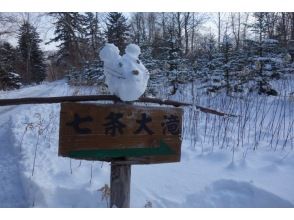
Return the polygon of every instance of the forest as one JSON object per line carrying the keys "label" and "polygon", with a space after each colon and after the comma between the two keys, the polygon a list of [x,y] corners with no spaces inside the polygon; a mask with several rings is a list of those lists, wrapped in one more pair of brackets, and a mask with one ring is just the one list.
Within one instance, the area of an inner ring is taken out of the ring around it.
{"label": "forest", "polygon": [[[59,154],[61,134],[69,140],[67,134],[62,134],[62,104],[52,103],[52,99],[85,97],[117,95],[121,100],[113,96],[111,100],[91,100],[91,104],[113,104],[122,100],[132,107],[168,108],[167,103],[176,105],[172,108],[183,112],[180,130],[178,118],[164,115],[163,120],[158,125],[162,132],[172,131],[179,135],[180,149],[177,163],[169,163],[141,165],[132,165],[132,177],[130,196],[130,207],[274,207],[294,207],[293,169],[294,165],[294,116],[293,112],[294,94],[294,12],[131,12],[68,12],[16,13],[0,12],[0,106],[0,188],[0,207],[110,207],[110,188],[111,165],[108,161],[84,160],[64,157]],[[153,137],[148,122],[153,121],[146,113],[136,119],[134,134],[144,132]],[[105,135],[112,135],[108,120],[116,121],[124,115],[118,113],[115,120],[112,110],[109,115],[100,114],[99,125],[106,126]],[[119,80],[111,81],[106,77],[114,72],[127,72],[132,76],[146,76],[138,83],[131,84],[129,78],[118,78],[125,75],[115,75]],[[14,105],[17,101],[32,100],[51,99],[50,104],[30,102]],[[82,119],[77,115],[73,121],[65,124],[74,127],[77,120],[91,120],[85,110]],[[84,134],[92,131],[84,125],[74,128]],[[119,52],[114,54],[119,61],[106,54],[112,49]],[[170,119],[177,128],[168,130],[167,123]],[[122,84],[122,93],[111,92]],[[135,63],[137,69],[131,69],[128,61]],[[124,122],[119,128],[131,126]],[[125,84],[119,79],[127,79]],[[154,100],[150,104],[145,100]],[[123,66],[123,71],[116,70]]]}
{"label": "forest", "polygon": [[122,52],[128,43],[134,43],[140,46],[141,50],[140,58],[151,74],[147,95],[159,95],[156,86],[159,81],[166,83],[169,89],[167,93],[171,95],[175,94],[179,85],[197,80],[201,82],[208,93],[245,94],[252,92],[275,96],[279,95],[279,91],[271,87],[270,81],[279,79],[288,73],[293,72],[294,28],[294,13],[286,12],[263,12],[247,13],[243,12],[223,13],[179,12],[122,13],[116,12],[107,13],[97,12],[80,13],[76,12],[56,12],[52,13],[0,13],[0,90],[17,89],[24,85],[41,83],[45,80],[52,81],[67,77],[69,85],[98,85],[104,89],[103,63],[99,58],[99,51],[106,42],[114,43]]}

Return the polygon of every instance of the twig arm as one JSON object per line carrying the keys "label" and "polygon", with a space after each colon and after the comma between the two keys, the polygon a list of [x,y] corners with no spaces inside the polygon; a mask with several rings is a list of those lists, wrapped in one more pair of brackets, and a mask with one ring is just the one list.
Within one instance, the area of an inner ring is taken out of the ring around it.
{"label": "twig arm", "polygon": [[[108,101],[119,102],[120,100],[119,98],[113,95],[88,95],[86,96],[71,96],[49,97],[34,97],[14,99],[1,99],[0,102],[0,106],[16,105],[31,104],[49,104],[65,102],[72,102],[95,101]],[[153,103],[161,105],[171,105],[176,107],[187,106],[192,106],[192,104],[191,103],[187,103],[170,100],[164,100],[156,98],[142,97],[140,99],[135,101],[135,102],[144,103]],[[214,114],[219,116],[223,116],[238,117],[235,115],[229,114],[212,109],[196,105],[196,108],[205,113]]]}

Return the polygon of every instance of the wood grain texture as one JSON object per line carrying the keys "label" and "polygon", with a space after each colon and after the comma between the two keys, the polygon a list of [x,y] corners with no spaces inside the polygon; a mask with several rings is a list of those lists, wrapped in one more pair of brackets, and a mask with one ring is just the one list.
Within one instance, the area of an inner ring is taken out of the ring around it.
{"label": "wood grain texture", "polygon": [[127,164],[128,165],[123,165],[112,163],[111,165],[111,169],[110,186],[111,184],[110,206],[111,208],[115,207],[120,208],[129,208],[130,206],[130,195],[131,175],[131,165]]}
{"label": "wood grain texture", "polygon": [[[60,124],[59,155],[69,157],[80,159],[110,161],[116,160],[121,161],[128,161],[134,164],[162,163],[169,162],[176,162],[180,160],[181,144],[181,135],[183,110],[175,107],[151,107],[122,104],[106,104],[104,105],[98,104],[61,103]],[[173,119],[177,119],[177,123],[168,123],[173,121]],[[110,126],[114,126],[114,134]],[[106,152],[103,158],[101,152]],[[178,125],[178,130],[174,127]],[[146,152],[146,148],[151,149]],[[126,152],[126,157],[122,152]],[[112,155],[117,155],[114,159]]]}

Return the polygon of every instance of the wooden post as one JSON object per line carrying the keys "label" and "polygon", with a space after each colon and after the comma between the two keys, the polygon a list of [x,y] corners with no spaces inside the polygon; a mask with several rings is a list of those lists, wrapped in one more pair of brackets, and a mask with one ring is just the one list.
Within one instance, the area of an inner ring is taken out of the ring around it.
{"label": "wooden post", "polygon": [[131,173],[131,165],[129,164],[120,164],[113,162],[112,161],[111,165],[110,190],[111,188],[110,203],[110,207],[125,208],[129,208],[130,206],[130,193]]}

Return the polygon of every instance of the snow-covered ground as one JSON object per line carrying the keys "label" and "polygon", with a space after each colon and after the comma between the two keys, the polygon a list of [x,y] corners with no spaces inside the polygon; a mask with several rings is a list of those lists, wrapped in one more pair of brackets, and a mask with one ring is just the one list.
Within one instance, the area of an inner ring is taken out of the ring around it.
{"label": "snow-covered ground", "polygon": [[[131,202],[131,207],[142,207],[146,206],[159,207],[294,207],[294,174],[293,131],[289,122],[293,119],[293,101],[288,101],[283,120],[284,132],[278,135],[274,135],[272,147],[267,141],[272,138],[257,138],[256,131],[253,135],[249,128],[254,129],[254,124],[244,124],[247,133],[238,132],[238,126],[215,127],[223,132],[218,136],[227,135],[223,140],[217,137],[213,124],[218,124],[218,120],[227,124],[226,119],[205,118],[205,114],[192,115],[190,109],[186,109],[184,135],[181,162],[177,163],[152,165],[132,165]],[[58,156],[59,115],[60,107],[59,103],[50,105],[28,105],[0,107],[0,188],[0,207],[108,207],[108,202],[100,189],[109,183],[110,167],[109,163],[72,160]],[[16,91],[0,92],[0,98],[6,98],[36,96],[51,96],[79,94],[96,94],[96,88],[69,88],[63,80],[51,83],[29,87]],[[265,117],[259,127],[262,129],[262,135],[267,136],[266,129],[278,130],[280,124],[267,124],[271,117],[261,111],[260,115]],[[181,100],[188,95],[184,93],[172,98]],[[287,137],[288,142],[275,141],[283,137]],[[210,104],[206,101],[198,101],[206,105]],[[197,127],[192,124],[198,120]],[[242,119],[239,125],[244,125]],[[274,99],[269,102],[275,103]],[[271,107],[273,111],[277,108]]]}

